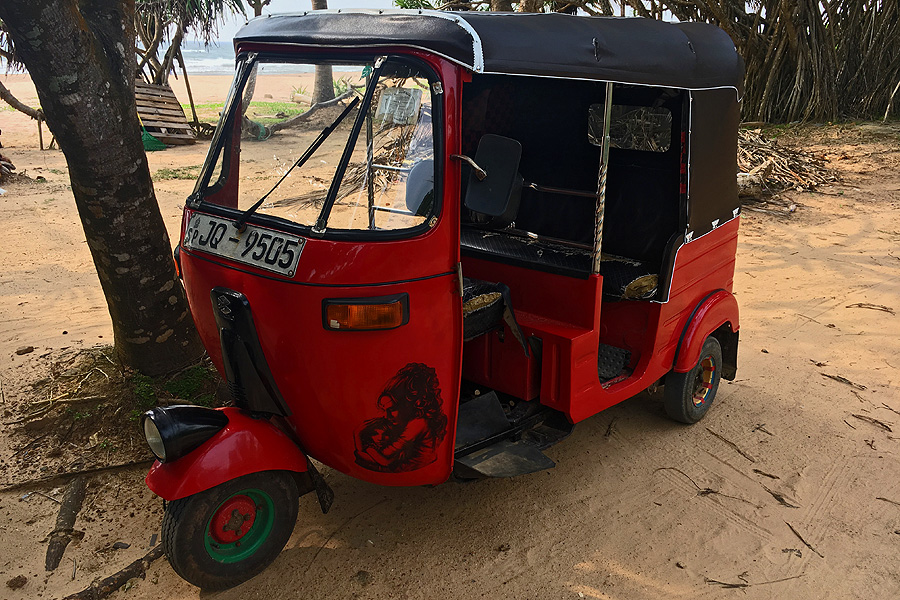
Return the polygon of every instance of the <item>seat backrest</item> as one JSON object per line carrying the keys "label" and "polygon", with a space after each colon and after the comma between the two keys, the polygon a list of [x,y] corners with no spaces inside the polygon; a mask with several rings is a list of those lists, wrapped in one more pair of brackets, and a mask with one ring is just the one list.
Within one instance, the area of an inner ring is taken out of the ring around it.
{"label": "seat backrest", "polygon": [[474,160],[488,175],[480,180],[473,169],[469,175],[464,202],[465,207],[474,213],[477,222],[492,228],[499,229],[506,227],[514,220],[518,212],[524,178],[517,172],[522,152],[522,146],[518,141],[494,134],[487,134],[481,138]]}
{"label": "seat backrest", "polygon": [[640,152],[632,150],[612,149],[611,154],[604,228],[603,251],[607,253],[639,260],[658,269],[663,258],[665,248],[670,238],[679,228],[679,171],[671,165],[672,156],[659,153]]}
{"label": "seat backrest", "polygon": [[411,169],[406,179],[405,201],[407,209],[414,214],[422,216],[430,214],[434,199],[434,162],[431,158],[417,162]]}

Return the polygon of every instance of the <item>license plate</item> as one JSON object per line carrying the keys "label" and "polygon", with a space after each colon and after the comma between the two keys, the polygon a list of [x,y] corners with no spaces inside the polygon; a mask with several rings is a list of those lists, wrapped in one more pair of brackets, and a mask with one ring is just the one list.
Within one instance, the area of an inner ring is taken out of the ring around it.
{"label": "license plate", "polygon": [[248,225],[243,232],[238,232],[233,221],[200,213],[193,213],[189,221],[183,244],[186,248],[198,250],[289,277],[293,277],[306,240],[296,236]]}

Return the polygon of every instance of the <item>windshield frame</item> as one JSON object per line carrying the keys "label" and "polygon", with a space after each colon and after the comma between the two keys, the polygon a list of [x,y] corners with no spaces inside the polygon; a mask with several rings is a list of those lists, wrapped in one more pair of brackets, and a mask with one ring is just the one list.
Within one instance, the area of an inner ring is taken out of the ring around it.
{"label": "windshield frame", "polygon": [[[420,224],[409,228],[384,230],[352,229],[336,229],[326,225],[324,232],[314,231],[315,224],[301,224],[281,217],[254,212],[245,222],[307,237],[333,240],[388,241],[415,237],[434,229],[443,217],[443,196],[445,144],[444,125],[444,86],[437,69],[420,57],[400,52],[386,52],[373,48],[366,51],[315,53],[288,53],[282,50],[239,51],[236,61],[238,65],[234,80],[203,166],[192,194],[188,199],[188,206],[206,213],[237,221],[245,211],[207,201],[206,197],[221,191],[227,184],[231,158],[225,154],[230,148],[233,153],[232,134],[237,98],[242,94],[254,65],[260,62],[282,62],[302,64],[374,62],[378,57],[386,57],[386,61],[400,62],[420,69],[427,78],[431,87],[432,127],[432,140],[434,152],[434,207],[431,215]],[[220,158],[223,162],[219,178],[214,183],[209,180]],[[360,107],[361,111],[370,107]]]}
{"label": "windshield frame", "polygon": [[214,194],[222,188],[227,177],[229,161],[223,159],[222,169],[218,179],[210,185],[209,181],[221,155],[225,150],[227,138],[224,132],[230,129],[233,125],[234,104],[238,95],[238,90],[242,90],[245,86],[253,65],[257,57],[257,52],[240,53],[236,58],[235,75],[212,138],[208,152],[192,193],[188,200],[189,204],[199,206],[205,195]]}

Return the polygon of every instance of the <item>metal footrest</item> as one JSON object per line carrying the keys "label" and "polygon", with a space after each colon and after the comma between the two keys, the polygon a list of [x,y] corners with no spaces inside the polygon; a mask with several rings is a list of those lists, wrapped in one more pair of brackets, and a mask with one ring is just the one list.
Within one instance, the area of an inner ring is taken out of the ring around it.
{"label": "metal footrest", "polygon": [[556,464],[541,451],[570,435],[573,426],[563,414],[533,402],[511,402],[507,405],[502,403],[496,392],[491,391],[464,401],[459,408],[456,442],[454,475],[459,479],[466,480],[490,477],[511,477],[553,468]]}
{"label": "metal footrest", "polygon": [[554,467],[555,463],[536,447],[523,440],[515,442],[504,440],[493,445],[457,459],[456,471],[459,476],[465,478],[488,477],[511,477],[546,470]]}
{"label": "metal footrest", "polygon": [[455,449],[459,449],[489,438],[510,429],[510,424],[495,392],[491,392],[477,396],[461,404],[459,408]]}
{"label": "metal footrest", "polygon": [[538,425],[523,432],[522,438],[540,450],[546,449],[561,441],[570,435],[574,427],[561,413],[555,413]]}

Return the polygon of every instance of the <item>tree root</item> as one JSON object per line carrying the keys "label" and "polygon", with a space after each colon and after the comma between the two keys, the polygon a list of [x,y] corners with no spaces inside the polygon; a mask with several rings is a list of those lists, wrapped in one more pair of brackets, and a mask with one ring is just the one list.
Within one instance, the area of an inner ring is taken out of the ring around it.
{"label": "tree root", "polygon": [[4,485],[0,488],[0,492],[4,492],[42,485],[54,484],[80,475],[95,474],[108,471],[116,471],[131,467],[140,466],[148,466],[156,459],[148,458],[121,464],[85,469],[68,473],[62,473],[42,478]]}
{"label": "tree root", "polygon": [[65,597],[63,600],[100,600],[109,596],[120,588],[131,579],[138,577],[145,578],[147,569],[156,560],[163,556],[164,552],[162,543],[151,550],[141,558],[135,561],[116,573],[99,581],[95,581],[85,589]]}

